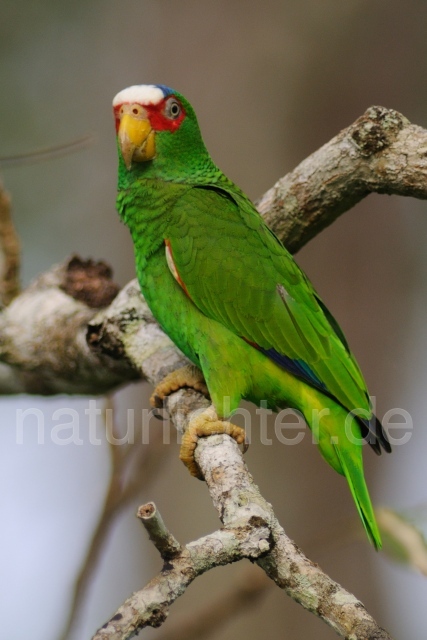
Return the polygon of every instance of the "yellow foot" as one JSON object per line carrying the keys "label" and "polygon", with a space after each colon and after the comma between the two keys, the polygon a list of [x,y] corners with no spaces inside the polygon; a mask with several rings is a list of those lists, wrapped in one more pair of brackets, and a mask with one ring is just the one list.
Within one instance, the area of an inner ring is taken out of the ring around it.
{"label": "yellow foot", "polygon": [[216,434],[226,434],[232,437],[239,444],[243,444],[243,454],[247,451],[248,445],[245,441],[245,432],[243,428],[226,421],[219,420],[214,410],[210,407],[195,418],[191,420],[187,429],[183,436],[180,451],[180,458],[193,476],[203,480],[204,478],[202,473],[194,458],[194,454],[198,439],[201,437],[206,437]]}
{"label": "yellow foot", "polygon": [[209,398],[209,392],[202,374],[200,370],[194,366],[188,365],[173,372],[165,377],[156,387],[150,399],[152,407],[161,408],[165,397],[181,388],[192,388],[200,392]]}

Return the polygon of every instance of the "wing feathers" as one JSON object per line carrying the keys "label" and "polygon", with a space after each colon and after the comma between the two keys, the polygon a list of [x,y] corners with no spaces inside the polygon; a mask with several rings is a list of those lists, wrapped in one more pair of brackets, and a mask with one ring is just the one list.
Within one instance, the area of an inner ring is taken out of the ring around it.
{"label": "wing feathers", "polygon": [[[250,202],[240,192],[224,195],[224,189],[197,187],[186,192],[176,203],[168,230],[175,266],[193,302],[205,315],[219,321],[237,335],[258,346],[269,357],[309,383],[323,390],[350,411],[358,407],[371,411],[370,403],[362,375],[344,337],[340,328],[292,257],[265,224]],[[381,430],[374,429],[376,439],[387,449],[387,443]]]}

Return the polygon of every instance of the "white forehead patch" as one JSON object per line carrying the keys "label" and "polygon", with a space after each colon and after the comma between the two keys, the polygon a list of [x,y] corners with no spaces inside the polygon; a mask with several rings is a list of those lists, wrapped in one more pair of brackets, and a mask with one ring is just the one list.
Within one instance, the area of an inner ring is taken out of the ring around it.
{"label": "white forehead patch", "polygon": [[133,85],[119,92],[113,99],[113,107],[125,103],[137,103],[143,105],[155,105],[161,102],[165,97],[164,93],[158,86],[152,85]]}

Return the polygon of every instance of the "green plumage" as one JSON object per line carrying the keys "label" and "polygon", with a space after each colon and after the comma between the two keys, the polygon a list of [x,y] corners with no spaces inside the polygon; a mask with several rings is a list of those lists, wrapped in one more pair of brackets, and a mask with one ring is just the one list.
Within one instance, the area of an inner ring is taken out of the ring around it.
{"label": "green plumage", "polygon": [[[131,231],[134,243],[138,278],[145,298],[161,326],[182,351],[202,370],[218,415],[227,418],[244,397],[258,404],[263,401],[272,409],[291,407],[302,412],[315,435],[323,457],[339,473],[346,477],[366,532],[377,549],[382,545],[363,473],[361,437],[369,432],[365,422],[348,418],[348,412],[361,408],[368,418],[372,417],[370,402],[362,375],[340,329],[293,258],[265,224],[247,197],[214,165],[204,146],[193,109],[181,95],[163,88],[166,98],[171,94],[179,101],[185,114],[179,127],[172,131],[153,128],[156,132],[156,156],[148,162],[135,162],[127,169],[120,152],[118,210]],[[387,448],[388,444],[378,424],[371,428],[374,448],[379,449],[378,440]],[[174,278],[166,254],[168,244],[176,273]],[[149,117],[155,108],[147,105]]]}

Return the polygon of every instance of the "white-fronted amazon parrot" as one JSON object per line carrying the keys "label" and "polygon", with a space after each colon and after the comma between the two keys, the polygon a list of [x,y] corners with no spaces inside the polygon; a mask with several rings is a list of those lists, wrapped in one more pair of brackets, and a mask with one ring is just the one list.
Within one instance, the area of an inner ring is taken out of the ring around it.
{"label": "white-fronted amazon parrot", "polygon": [[[241,430],[225,421],[244,399],[275,409],[290,407],[300,411],[315,434],[321,454],[332,467],[346,478],[365,529],[376,548],[380,548],[381,541],[363,473],[362,444],[366,439],[377,454],[391,448],[380,423],[373,414],[364,379],[339,326],[293,258],[263,220],[245,194],[219,170],[210,157],[203,142],[194,110],[182,95],[162,85],[139,85],[126,88],[115,96],[113,104],[119,150],[118,209],[122,220],[129,226],[134,244],[138,279],[145,298],[159,324],[186,356],[202,371],[214,409],[195,419],[190,436],[183,444],[180,455],[195,476],[198,472],[193,453],[196,436],[226,431],[241,441]],[[158,387],[157,398],[180,386],[203,387],[199,377],[181,372]]]}

